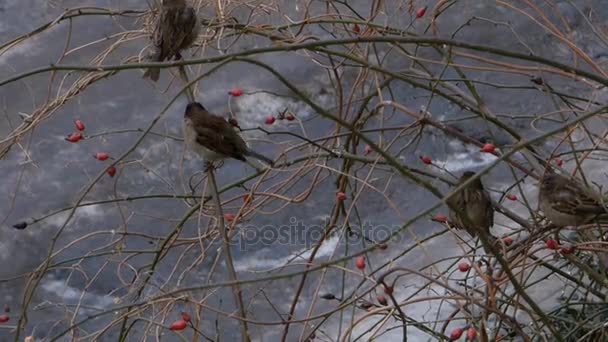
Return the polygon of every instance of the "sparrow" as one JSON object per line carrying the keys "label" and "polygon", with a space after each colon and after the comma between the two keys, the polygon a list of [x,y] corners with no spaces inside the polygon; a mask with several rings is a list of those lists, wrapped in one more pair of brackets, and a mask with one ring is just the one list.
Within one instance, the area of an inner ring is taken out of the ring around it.
{"label": "sparrow", "polygon": [[261,160],[273,167],[274,162],[270,159],[250,149],[242,138],[228,121],[221,117],[211,113],[198,102],[192,102],[187,105],[184,116],[183,127],[186,146],[209,162],[230,158],[246,161],[246,157],[252,157]]}
{"label": "sparrow", "polygon": [[[458,228],[464,229],[473,237],[483,234],[492,242],[496,240],[490,233],[490,228],[493,224],[494,218],[494,209],[489,195],[483,186],[482,181],[478,178],[460,191],[456,193],[446,202],[450,209],[450,221]],[[475,176],[475,172],[467,171],[462,174],[458,182],[458,186],[466,181]]]}
{"label": "sparrow", "polygon": [[[585,186],[577,180],[573,179],[558,174],[549,168],[543,176],[540,183],[538,200],[540,208],[548,219],[554,224],[560,227],[571,226],[579,226],[594,222],[604,223],[608,223],[608,209],[602,205],[602,197],[594,191]],[[596,233],[585,229],[577,231],[581,238],[585,241],[593,242],[598,240]],[[599,251],[596,255],[598,259],[598,263],[602,266],[604,272],[608,272],[608,254]],[[600,244],[600,249],[604,246]]]}
{"label": "sparrow", "polygon": [[[151,61],[160,62],[174,58],[177,60],[181,59],[180,51],[188,48],[196,39],[200,29],[200,25],[194,8],[186,4],[186,0],[162,0],[162,6],[151,38],[154,46],[154,51],[149,58]],[[159,79],[160,68],[150,68],[144,74],[144,78],[148,77],[155,82]]]}
{"label": "sparrow", "polygon": [[548,169],[541,180],[538,198],[539,206],[546,218],[556,225],[561,227],[568,226],[577,226],[586,224],[598,219],[604,219],[608,218],[608,209],[604,207],[600,196],[593,191],[576,180],[560,175]]}

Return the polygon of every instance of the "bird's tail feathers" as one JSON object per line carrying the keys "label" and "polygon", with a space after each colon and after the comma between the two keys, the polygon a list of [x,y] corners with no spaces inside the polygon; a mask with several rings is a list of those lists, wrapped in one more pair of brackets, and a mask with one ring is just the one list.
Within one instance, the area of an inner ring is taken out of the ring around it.
{"label": "bird's tail feathers", "polygon": [[265,156],[254,151],[251,151],[251,150],[247,152],[247,156],[249,156],[255,158],[264,162],[270,165],[270,166],[274,166],[274,161]]}
{"label": "bird's tail feathers", "polygon": [[[149,52],[147,57],[144,59],[148,62],[159,62],[164,60],[164,57],[162,52],[159,48],[155,48],[154,51]],[[158,81],[160,74],[160,68],[148,68],[145,72],[143,76],[143,78],[149,78],[154,82]]]}
{"label": "bird's tail feathers", "polygon": [[160,69],[158,68],[150,68],[148,69],[147,69],[143,76],[143,78],[149,78],[153,81],[155,82],[158,81],[160,74]]}

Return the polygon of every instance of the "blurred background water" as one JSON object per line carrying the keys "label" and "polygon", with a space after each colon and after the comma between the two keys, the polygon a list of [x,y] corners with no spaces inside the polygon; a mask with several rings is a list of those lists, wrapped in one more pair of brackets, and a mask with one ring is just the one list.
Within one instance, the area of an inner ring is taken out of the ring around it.
{"label": "blurred background water", "polygon": [[[62,139],[73,130],[73,119],[80,118],[87,124],[87,135],[129,129],[144,129],[178,91],[174,83],[165,92],[169,72],[165,69],[158,85],[141,79],[142,70],[127,70],[100,81],[67,102],[16,144],[0,163],[0,191],[5,194],[0,206],[2,225],[0,229],[0,278],[8,279],[34,270],[46,257],[50,240],[68,217],[63,213],[21,231],[11,228],[13,223],[72,205],[105,164],[91,157],[98,151],[118,157],[138,139],[140,132],[109,134],[70,145]],[[55,255],[54,261],[68,261],[45,275],[31,305],[26,333],[47,339],[66,327],[67,321],[57,324],[58,318],[72,312],[80,301],[76,321],[124,302],[132,293],[121,283],[133,276],[133,270],[120,264],[122,254],[73,261],[74,257],[116,249],[106,247],[123,230],[145,234],[126,238],[122,249],[153,251],[189,208],[181,199],[155,199],[80,207],[59,240],[56,250],[70,246]],[[189,176],[202,169],[202,162],[187,153],[182,164],[181,121],[187,99],[180,97],[152,130],[167,136],[148,136],[120,167],[118,178],[102,177],[84,201],[141,195],[185,193]],[[333,126],[296,98],[269,74],[245,63],[234,63],[202,80],[196,97],[215,113],[225,113],[231,108],[244,128],[263,126],[264,118],[288,108],[302,120],[311,138],[332,134]],[[437,24],[445,37],[473,18],[479,18],[459,31],[455,39],[540,55],[566,63],[575,63],[571,51],[522,15],[493,1],[458,1]],[[0,54],[0,80],[31,69],[55,64],[65,47],[67,30],[72,29],[70,48],[141,26],[143,21],[124,17],[89,16],[65,22]],[[366,189],[367,203],[357,212],[362,221],[394,231],[406,219],[436,202],[428,192],[388,172],[378,172],[371,184],[381,188],[390,178],[390,188],[385,192],[399,212],[388,206],[382,195]],[[0,41],[4,42],[57,18],[66,7],[91,6],[141,10],[149,8],[145,1],[72,1],[0,0]],[[334,201],[335,177],[326,177],[319,182],[310,197],[274,213],[275,204],[238,226],[244,231],[269,225],[275,227],[302,222],[308,235],[315,234],[315,227],[324,227]],[[258,57],[284,74],[324,108],[336,107],[336,94],[326,71],[301,53],[271,53]],[[491,111],[510,117],[503,120],[527,137],[537,133],[530,128],[531,115],[553,109],[550,98],[531,91],[508,91],[480,86],[480,94]],[[304,244],[247,244],[246,248],[233,248],[235,265],[241,279],[261,277],[295,260],[303,261],[308,255]],[[43,73],[0,87],[1,107],[0,132],[4,138],[21,120],[19,113],[32,113],[48,96],[49,73]],[[602,1],[556,1],[557,9],[572,27],[569,37],[598,62],[606,58],[607,47],[585,21],[606,22],[608,14]],[[439,133],[418,147],[418,153],[432,155],[436,163],[456,174],[487,165],[494,157]],[[164,291],[205,282],[214,258],[210,257],[178,278],[172,275],[174,264],[191,265],[201,252],[175,248],[163,259],[144,295],[153,295],[170,279]],[[259,297],[262,290],[269,298],[280,298],[278,310],[287,312],[300,278],[296,277],[247,287],[246,298],[256,297],[249,318],[260,321],[280,319]],[[449,120],[468,115],[457,106],[436,100],[427,108],[428,92],[397,82],[391,87],[396,101],[417,109],[428,109],[436,119]],[[445,236],[431,242],[399,262],[415,268],[460,252],[453,238]],[[433,222],[420,221],[381,254],[371,257],[371,263],[387,260],[418,239],[442,228]],[[272,157],[297,141],[292,137],[251,131],[246,134],[255,148]],[[0,303],[10,306],[15,315],[20,313],[25,278],[0,284]],[[386,9],[375,22],[403,28],[412,21],[400,2],[386,1]],[[231,183],[255,171],[251,166],[230,159],[217,173],[220,186]],[[481,81],[530,86],[521,75],[470,71],[469,77]],[[236,322],[209,314],[199,330],[214,333],[217,319],[224,338],[229,339],[238,333]],[[86,64],[110,43],[104,42],[83,48],[60,61],[64,64]],[[483,179],[490,188],[500,189],[513,182],[509,168],[499,166]],[[341,256],[345,247],[336,235],[326,240],[318,255],[317,262]],[[136,55],[148,44],[143,38],[126,44],[104,64],[120,62],[124,57]],[[491,135],[483,121],[452,122],[467,134],[478,139]],[[206,304],[230,312],[234,309],[228,288],[212,293]],[[256,340],[277,340],[282,329],[253,325],[252,334]],[[305,315],[317,285],[309,279],[295,316]],[[301,0],[280,2],[281,10],[295,20],[304,15]],[[339,291],[342,273],[331,269],[320,287],[325,291]],[[240,39],[232,51],[268,46],[267,40],[248,38]],[[578,83],[555,79],[553,85],[573,94],[584,92]],[[280,120],[267,129],[272,131],[299,130],[298,123]],[[195,238],[199,232],[195,218],[185,225],[181,238]],[[312,172],[295,184],[288,193],[301,193],[313,179]],[[151,252],[128,260],[134,268],[150,264]],[[91,332],[107,324],[113,317],[102,317],[85,325]],[[402,154],[397,157],[406,164],[421,167],[418,155]],[[0,341],[11,340],[14,321],[0,328]],[[369,1],[348,1],[364,17],[369,11]],[[326,334],[336,339],[338,317],[323,327]],[[226,94],[233,86],[243,88],[247,94],[234,99]],[[418,304],[412,316],[423,317],[432,304]],[[211,281],[227,281],[223,262]],[[429,21],[424,17],[411,29],[422,34]],[[240,196],[246,191],[237,188],[222,194],[223,199]],[[325,3],[313,1],[310,12],[323,13]],[[357,69],[345,69],[346,84],[352,84]],[[603,91],[582,94],[602,102],[606,95]],[[389,62],[395,69],[409,62],[392,56]],[[551,305],[559,286],[542,297]],[[396,114],[391,123],[397,125],[412,121]],[[117,329],[110,330],[102,340],[116,340]],[[497,132],[498,145],[512,142]],[[211,18],[215,12],[207,6],[201,16]],[[435,2],[416,1],[416,7],[433,6]],[[277,171],[275,182],[283,180],[289,173]],[[399,331],[387,333],[386,338],[400,339]],[[330,34],[321,30],[313,33],[326,39]],[[300,334],[300,327],[291,329],[294,340]],[[224,211],[238,210],[239,204],[231,204]],[[404,287],[396,290],[404,295],[413,289]],[[508,27],[480,19],[509,24],[517,36]],[[301,265],[283,269],[289,272],[301,269]],[[550,6],[549,2],[536,1],[538,6]],[[176,312],[188,306],[177,303]],[[246,18],[247,9],[236,13]],[[528,190],[533,191],[535,184],[527,183]],[[211,252],[220,245],[206,246]],[[324,302],[314,308],[320,313]],[[75,241],[87,233],[90,238]],[[337,160],[328,165],[339,167]],[[245,183],[250,188],[256,180]]]}

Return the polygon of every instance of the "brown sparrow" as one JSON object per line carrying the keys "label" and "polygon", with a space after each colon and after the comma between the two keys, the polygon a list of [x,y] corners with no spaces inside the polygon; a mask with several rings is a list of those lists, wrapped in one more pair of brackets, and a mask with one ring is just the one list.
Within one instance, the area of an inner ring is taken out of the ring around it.
{"label": "brown sparrow", "polygon": [[577,226],[586,224],[591,222],[598,218],[603,219],[608,218],[608,210],[602,205],[601,197],[593,191],[582,184],[578,181],[558,174],[548,169],[541,180],[538,199],[540,208],[548,219],[554,224],[558,226]]}
{"label": "brown sparrow", "polygon": [[228,158],[234,158],[242,161],[246,161],[246,157],[252,157],[263,161],[271,166],[274,164],[272,160],[250,149],[245,142],[229,122],[222,117],[209,113],[199,102],[193,102],[188,104],[184,116],[184,137],[186,146],[206,160],[207,162],[211,162]]}
{"label": "brown sparrow", "polygon": [[[490,233],[490,228],[493,224],[494,216],[494,209],[489,195],[484,188],[480,179],[478,178],[471,183],[466,187],[452,196],[447,202],[450,209],[450,221],[459,228],[464,229],[472,236],[475,237],[481,233],[484,233],[492,243],[495,239]],[[475,172],[467,171],[459,178],[458,185],[463,183],[475,175]]]}
{"label": "brown sparrow", "polygon": [[[186,4],[186,0],[162,0],[162,5],[152,37],[153,44],[155,49],[149,60],[156,62],[161,62],[175,57],[176,60],[181,59],[180,51],[189,47],[196,39],[200,29],[200,25],[194,8]],[[144,78],[148,77],[155,82],[159,79],[160,68],[150,68],[144,74]]]}

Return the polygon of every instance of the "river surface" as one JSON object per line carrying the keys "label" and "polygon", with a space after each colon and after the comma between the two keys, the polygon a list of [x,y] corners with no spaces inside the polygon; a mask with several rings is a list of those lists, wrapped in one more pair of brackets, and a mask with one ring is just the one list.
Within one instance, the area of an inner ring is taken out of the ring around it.
{"label": "river surface", "polygon": [[[0,190],[4,195],[0,203],[0,279],[7,279],[32,271],[45,260],[51,240],[68,217],[66,211],[19,231],[11,225],[72,205],[108,163],[95,160],[94,153],[105,152],[116,158],[130,148],[141,133],[176,94],[177,85],[168,86],[167,70],[157,85],[141,79],[141,70],[133,69],[102,79],[60,107],[17,143],[0,163]],[[71,322],[77,322],[92,314],[126,304],[135,294],[121,284],[133,277],[133,268],[149,265],[158,240],[171,232],[189,208],[183,200],[166,198],[93,205],[79,208],[58,239],[53,261],[68,261],[45,274],[32,300],[24,333],[42,339],[53,337]],[[325,225],[335,199],[335,176],[323,171],[314,191],[299,203],[274,202],[238,226],[243,232],[254,231],[233,248],[234,261],[240,280],[299,270],[310,252],[307,248]],[[121,162],[115,179],[104,175],[86,196],[84,202],[130,196],[188,194],[187,180],[204,166],[199,159],[187,153],[182,161],[181,122],[186,99],[180,97],[154,127],[152,134]],[[310,139],[333,133],[334,127],[287,91],[274,77],[249,64],[236,62],[207,77],[199,85],[197,99],[213,112],[224,113],[231,107],[243,128],[262,126],[271,131],[301,131],[297,123],[279,119],[272,127],[264,127],[264,118],[288,108],[302,120]],[[528,19],[493,1],[460,1],[437,23],[444,38],[472,18],[483,18],[460,30],[456,39],[534,54],[574,64],[571,52]],[[357,217],[373,226],[378,235],[398,229],[403,219],[415,215],[437,201],[429,192],[388,172],[376,171],[369,183],[386,193],[365,190],[366,203],[358,207]],[[82,48],[57,61],[65,47],[70,21],[64,22],[19,44],[0,55],[0,79],[54,63],[87,65],[109,43],[103,42]],[[64,8],[84,5],[140,10],[147,9],[146,1],[74,1],[0,0],[0,44],[57,18]],[[202,245],[193,249],[175,248],[162,260],[143,294],[144,298],[184,287],[207,283],[214,258],[197,261],[202,249],[212,255],[221,245]],[[336,93],[325,71],[301,53],[272,53],[258,58],[278,69],[325,109],[336,107]],[[524,136],[534,136],[529,115],[554,109],[550,98],[533,91],[498,91],[491,87],[480,87],[480,94],[491,111],[512,117],[504,120]],[[495,158],[438,133],[426,136],[415,154],[398,155],[400,161],[423,169],[417,155],[426,154],[455,174],[485,166]],[[5,137],[21,120],[19,113],[30,114],[47,99],[50,73],[43,73],[0,87],[0,136]],[[557,9],[573,29],[568,35],[586,53],[601,62],[608,57],[608,46],[588,27],[586,20],[608,23],[608,11],[602,0],[576,1],[576,9],[566,1],[557,2]],[[300,276],[246,287],[245,296],[251,303],[250,320],[275,322],[281,319],[274,310],[287,313]],[[70,49],[127,30],[138,30],[142,23],[134,18],[94,16],[73,19]],[[393,264],[416,268],[462,252],[452,237],[442,236],[427,243]],[[0,327],[0,341],[9,341],[21,310],[25,278],[0,284],[0,304],[11,307],[11,321]],[[398,255],[403,248],[443,227],[422,219],[382,252],[369,255],[371,265]],[[304,318],[317,290],[339,294],[342,273],[332,268],[321,283],[308,279],[295,316]],[[287,135],[270,135],[255,131],[245,133],[257,150],[274,157],[299,140]],[[207,309],[198,328],[213,337],[218,325],[222,339],[231,340],[238,332],[239,325]],[[394,99],[418,110],[428,104],[428,92],[397,83],[392,88]],[[402,28],[410,24],[411,16],[403,12],[407,2],[387,1],[387,10],[379,15],[375,22]],[[230,159],[217,173],[220,188],[256,171],[250,166]],[[526,77],[472,70],[468,76],[478,80],[529,86]],[[315,260],[319,262],[344,256],[346,247],[336,234],[325,241]],[[428,109],[435,118],[446,120],[468,115],[459,108],[438,99]],[[230,290],[209,291],[206,305],[228,312],[235,310]],[[193,309],[179,300],[165,312],[157,308],[148,318],[166,325],[177,318],[179,312]],[[489,188],[502,189],[513,180],[510,169],[498,166],[483,180]],[[340,329],[338,316],[332,316],[316,334],[335,340],[351,321],[347,312]],[[146,46],[145,38],[127,43],[104,64],[118,63],[126,56],[135,56]],[[97,136],[72,145],[64,140],[77,118],[86,123],[86,134]],[[281,326],[252,325],[254,340],[275,341],[281,335]],[[481,120],[453,125],[476,139],[489,135],[487,126]],[[554,86],[602,102],[604,92],[586,93],[579,85],[556,79]],[[279,229],[296,229],[309,239],[277,243],[271,236]],[[411,315],[421,320],[442,318],[432,315],[434,304],[424,303],[408,306]],[[224,210],[238,212],[245,189],[235,188],[221,195],[223,200],[235,198]],[[303,15],[302,0],[280,2],[281,10],[295,20]],[[314,179],[310,171],[282,195],[303,194]],[[181,233],[181,238],[194,238],[207,228],[191,218]],[[266,39],[241,39],[231,51],[268,46]],[[260,186],[266,190],[286,179],[296,166],[290,166]],[[552,306],[560,286],[536,294],[540,304]],[[85,324],[86,331],[99,330],[117,316],[107,315]],[[221,261],[210,282],[228,281],[225,264]],[[402,279],[395,290],[402,297],[418,288]],[[347,1],[363,15],[369,12],[368,1]],[[129,268],[122,264],[130,249],[147,251],[129,261]],[[247,94],[234,99],[226,93],[235,86],[244,89]],[[412,29],[422,35],[429,19],[418,20]],[[320,302],[312,312],[325,312],[336,303]],[[401,331],[395,329],[382,336],[388,340],[400,340]],[[303,326],[295,324],[290,331],[290,341],[299,337]],[[117,325],[104,335],[103,341],[116,341]],[[117,253],[79,260],[80,256],[113,250]],[[355,70],[345,69],[345,85],[353,83]],[[132,234],[117,245],[117,235],[126,230]],[[361,279],[356,276],[345,287],[347,294]],[[509,142],[505,135],[497,132],[496,144]],[[325,5],[315,1],[310,10],[321,12]],[[403,124],[412,121],[396,116],[391,124]],[[416,341],[424,335],[412,328],[409,333]],[[208,19],[215,12],[210,6],[201,13]],[[533,194],[535,184],[527,182],[523,189]],[[270,236],[267,243],[258,237],[265,229]],[[333,160],[326,166],[340,169],[341,162]],[[133,340],[144,333],[143,328],[132,333]],[[240,20],[246,19],[244,10],[235,12]],[[416,1],[416,8],[435,2]],[[320,30],[313,33],[327,39],[327,32]],[[534,1],[540,7],[550,6],[543,1]],[[390,61],[397,68],[405,61]],[[59,91],[57,80],[50,93]],[[598,25],[607,34],[608,24]],[[357,176],[366,178],[366,167]],[[66,84],[76,78],[68,74]],[[447,191],[441,182],[433,184]],[[352,251],[363,246],[347,246]],[[268,306],[268,297],[276,307]],[[394,207],[387,205],[386,195]]]}

